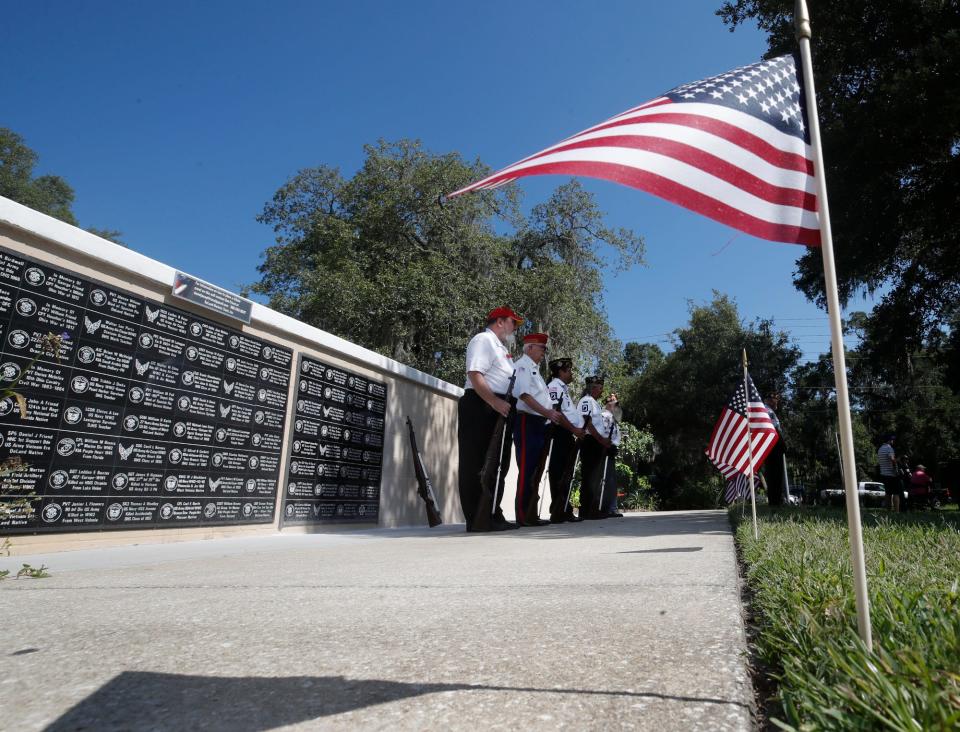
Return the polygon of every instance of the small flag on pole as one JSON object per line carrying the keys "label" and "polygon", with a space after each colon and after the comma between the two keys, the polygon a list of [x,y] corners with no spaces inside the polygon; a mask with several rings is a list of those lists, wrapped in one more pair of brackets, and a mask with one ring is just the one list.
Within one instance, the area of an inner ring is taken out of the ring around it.
{"label": "small flag on pole", "polygon": [[731,504],[738,500],[743,499],[750,495],[749,478],[748,474],[737,473],[727,482],[724,494],[724,499],[727,504]]}
{"label": "small flag on pole", "polygon": [[525,176],[553,174],[586,176],[613,181],[645,191],[754,236],[768,240],[815,246],[821,244],[812,150],[809,142],[802,79],[792,54],[745,66],[676,88],[659,97],[613,117],[448,195],[447,199],[475,190],[495,188]]}
{"label": "small flag on pole", "polygon": [[714,428],[706,453],[709,458],[728,481],[739,475],[749,478],[751,445],[754,472],[760,467],[779,437],[752,379],[747,375],[746,379],[749,389],[749,401],[745,393],[745,387],[742,382],[723,409],[719,419]]}

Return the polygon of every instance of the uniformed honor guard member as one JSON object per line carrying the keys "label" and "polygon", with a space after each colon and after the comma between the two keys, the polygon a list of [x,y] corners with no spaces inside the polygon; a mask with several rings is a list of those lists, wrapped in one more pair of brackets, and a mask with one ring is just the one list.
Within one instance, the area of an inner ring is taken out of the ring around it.
{"label": "uniformed honor guard member", "polygon": [[516,377],[513,394],[517,399],[517,420],[514,431],[514,438],[518,468],[518,479],[515,503],[517,523],[522,526],[540,526],[550,523],[538,517],[539,485],[534,485],[534,479],[545,443],[546,432],[549,422],[557,423],[561,422],[561,414],[553,408],[546,385],[540,373],[539,366],[547,350],[548,335],[541,333],[534,333],[524,336],[523,355],[514,362]]}
{"label": "uniformed honor guard member", "polygon": [[602,376],[589,376],[585,381],[585,392],[579,403],[579,410],[583,419],[590,418],[586,426],[587,432],[581,443],[581,459],[580,518],[587,519],[595,519],[606,518],[605,513],[597,509],[601,484],[604,459],[607,449],[613,443],[600,431],[602,427],[601,408],[597,400],[603,390],[604,380]]}
{"label": "uniformed honor guard member", "polygon": [[501,472],[494,502],[496,508],[493,518],[476,516],[483,492],[481,477],[487,453],[499,417],[509,418],[511,408],[507,393],[514,370],[513,361],[506,344],[512,342],[515,329],[524,320],[507,306],[493,309],[488,315],[486,328],[471,339],[467,347],[465,391],[458,404],[459,492],[468,531],[504,530],[515,526],[505,520],[499,506],[503,493],[504,480],[509,467],[510,449],[509,432],[500,457]]}
{"label": "uniformed honor guard member", "polygon": [[622,418],[622,411],[616,393],[612,393],[603,400],[603,408],[601,416],[603,426],[601,431],[609,438],[612,443],[605,456],[606,464],[606,477],[603,489],[603,504],[600,510],[611,518],[619,518],[624,516],[618,510],[618,492],[616,476],[616,459],[621,441],[622,435],[619,424]]}
{"label": "uniformed honor guard member", "polygon": [[584,420],[569,394],[569,385],[573,378],[573,369],[572,360],[568,358],[560,358],[549,361],[551,380],[547,386],[551,401],[563,418],[558,426],[554,428],[552,448],[548,469],[551,495],[550,516],[550,523],[576,522],[580,520],[568,504],[568,498],[573,477],[573,469],[577,454],[580,448],[578,440],[586,434],[583,428]]}

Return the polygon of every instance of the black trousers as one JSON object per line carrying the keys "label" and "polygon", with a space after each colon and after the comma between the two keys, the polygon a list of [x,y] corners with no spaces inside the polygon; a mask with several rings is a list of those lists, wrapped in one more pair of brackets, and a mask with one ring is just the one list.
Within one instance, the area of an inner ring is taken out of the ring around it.
{"label": "black trousers", "polygon": [[591,436],[587,435],[582,441],[581,452],[581,467],[580,512],[581,518],[589,513],[598,511],[598,502],[600,498],[601,483],[603,472],[604,459],[606,455],[605,448]]}
{"label": "black trousers", "polygon": [[[572,468],[579,449],[573,434],[563,428],[555,428],[548,472],[551,494],[550,517],[559,517],[568,512],[567,499],[573,477]],[[570,470],[569,480],[564,481],[564,474]]]}
{"label": "black trousers", "polygon": [[[468,529],[473,527],[483,492],[481,478],[488,449],[500,415],[471,389],[467,389],[458,404],[459,489],[461,506]],[[509,468],[512,430],[508,421],[500,461],[501,471],[494,504],[496,517],[503,518],[500,505],[503,495],[505,478]]]}

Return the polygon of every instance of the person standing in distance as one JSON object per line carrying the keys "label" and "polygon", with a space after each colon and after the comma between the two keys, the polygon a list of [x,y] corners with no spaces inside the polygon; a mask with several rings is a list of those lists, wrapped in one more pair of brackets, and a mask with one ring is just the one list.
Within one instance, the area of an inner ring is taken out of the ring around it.
{"label": "person standing in distance", "polygon": [[602,425],[601,408],[597,400],[603,390],[604,380],[603,376],[593,375],[585,379],[585,392],[579,403],[579,411],[584,419],[590,418],[586,428],[587,433],[581,444],[581,460],[580,519],[596,519],[607,518],[604,512],[597,510],[604,458],[607,450],[613,444],[600,430]]}
{"label": "person standing in distance", "polygon": [[897,468],[897,460],[894,449],[895,435],[889,434],[878,450],[877,457],[881,480],[884,485],[885,493],[888,503],[888,507],[895,512],[900,512],[900,497],[901,489],[900,478]]}
{"label": "person standing in distance", "polygon": [[546,385],[539,371],[539,365],[546,353],[548,336],[542,333],[534,333],[524,336],[523,355],[514,362],[516,374],[513,395],[517,400],[517,421],[514,432],[514,438],[518,467],[518,478],[515,502],[516,519],[519,526],[540,526],[550,523],[537,515],[539,500],[539,485],[532,485],[545,443],[547,426],[550,422],[559,423],[562,415],[553,408]]}
{"label": "person standing in distance", "polygon": [[601,414],[603,434],[607,436],[611,442],[611,446],[606,452],[605,458],[607,462],[605,483],[602,487],[603,493],[603,503],[601,511],[611,518],[620,518],[624,515],[618,511],[618,492],[616,476],[616,458],[622,436],[619,424],[622,418],[622,411],[616,393],[612,393],[603,401],[603,409]]}
{"label": "person standing in distance", "polygon": [[488,313],[486,328],[472,338],[467,347],[465,391],[458,404],[459,495],[468,531],[504,530],[515,526],[505,520],[499,505],[502,498],[504,481],[509,465],[510,440],[504,440],[504,450],[500,456],[501,472],[494,502],[496,508],[493,518],[476,515],[482,492],[481,476],[488,448],[500,416],[508,418],[511,408],[507,393],[514,368],[507,344],[513,342],[515,329],[524,319],[507,307],[499,307]]}
{"label": "person standing in distance", "polygon": [[584,420],[569,395],[569,385],[573,378],[572,358],[560,358],[549,361],[551,380],[547,386],[550,399],[554,406],[562,414],[562,420],[554,431],[553,443],[548,470],[551,495],[550,516],[550,523],[576,522],[582,520],[575,516],[571,507],[567,506],[567,500],[569,485],[564,482],[564,475],[569,467],[572,472],[572,464],[580,448],[578,442],[586,433],[583,428]]}

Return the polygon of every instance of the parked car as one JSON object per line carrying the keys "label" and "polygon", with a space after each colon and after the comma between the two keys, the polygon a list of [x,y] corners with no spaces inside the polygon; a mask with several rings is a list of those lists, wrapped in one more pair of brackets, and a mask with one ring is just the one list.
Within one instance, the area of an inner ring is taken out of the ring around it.
{"label": "parked car", "polygon": [[[885,492],[883,483],[872,481],[860,481],[858,485],[859,500],[861,505],[882,506],[885,498]],[[845,488],[839,488],[829,488],[821,489],[819,493],[819,503],[826,505],[845,505]]]}
{"label": "parked car", "polygon": [[789,493],[787,500],[788,505],[795,506],[801,505],[804,501],[804,489],[802,485],[791,485],[789,489]]}

